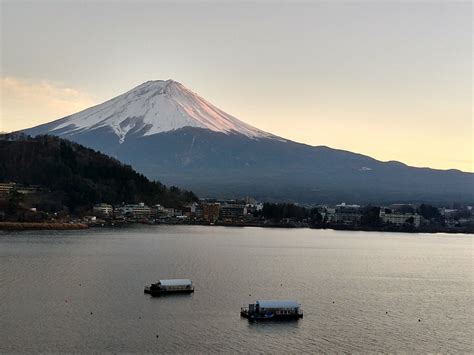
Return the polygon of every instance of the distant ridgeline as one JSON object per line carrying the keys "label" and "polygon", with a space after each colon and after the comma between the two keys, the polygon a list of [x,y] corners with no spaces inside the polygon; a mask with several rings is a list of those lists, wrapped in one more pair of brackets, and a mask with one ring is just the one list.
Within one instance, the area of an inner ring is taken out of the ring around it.
{"label": "distant ridgeline", "polygon": [[115,159],[75,143],[51,136],[38,136],[34,138],[21,134],[1,134],[0,139],[0,182],[13,182],[18,184],[40,186],[47,192],[43,193],[41,204],[50,204],[57,208],[59,203],[73,211],[88,209],[97,203],[104,202],[115,204],[144,202],[149,205],[158,204],[178,208],[189,202],[197,201],[197,197],[191,192],[182,190],[176,187],[167,187],[159,182],[151,182],[143,175],[136,172],[129,166],[121,163]]}

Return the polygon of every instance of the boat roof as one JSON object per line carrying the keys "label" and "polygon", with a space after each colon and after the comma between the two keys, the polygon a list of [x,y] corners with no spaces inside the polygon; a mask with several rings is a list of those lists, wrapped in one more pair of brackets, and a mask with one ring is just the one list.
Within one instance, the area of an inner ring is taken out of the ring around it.
{"label": "boat roof", "polygon": [[297,301],[293,300],[257,300],[256,302],[260,307],[265,308],[298,308],[300,305]]}
{"label": "boat roof", "polygon": [[183,286],[192,285],[192,281],[189,279],[161,279],[163,280],[159,280],[159,283],[164,286]]}

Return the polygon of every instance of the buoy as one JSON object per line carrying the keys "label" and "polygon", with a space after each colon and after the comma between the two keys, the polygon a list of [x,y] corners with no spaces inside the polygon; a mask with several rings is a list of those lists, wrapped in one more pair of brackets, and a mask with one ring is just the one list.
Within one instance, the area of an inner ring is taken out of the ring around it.
{"label": "buoy", "polygon": [[384,312],[387,314],[388,314],[388,311]]}
{"label": "buoy", "polygon": [[421,319],[419,317],[418,322],[421,322]]}
{"label": "buoy", "polygon": [[333,305],[335,302],[336,301],[332,301]]}
{"label": "buoy", "polygon": [[248,295],[251,296],[251,294]]}
{"label": "buoy", "polygon": [[93,313],[94,312],[90,312],[91,316]]}
{"label": "buoy", "polygon": [[159,338],[159,335],[156,335],[156,338]]}

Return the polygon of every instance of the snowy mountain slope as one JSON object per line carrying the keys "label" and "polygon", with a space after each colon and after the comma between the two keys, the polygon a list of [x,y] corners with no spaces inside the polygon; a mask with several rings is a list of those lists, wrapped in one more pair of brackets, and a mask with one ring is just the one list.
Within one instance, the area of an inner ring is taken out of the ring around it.
{"label": "snowy mountain slope", "polygon": [[146,82],[123,94],[103,103],[51,123],[45,127],[49,133],[64,136],[71,136],[93,130],[107,128],[113,131],[121,144],[126,140],[129,133],[141,136],[148,136],[164,132],[171,131],[185,127],[195,127],[228,134],[241,134],[251,138],[278,138],[270,134],[253,127],[222,111],[178,82],[171,80],[158,80]]}

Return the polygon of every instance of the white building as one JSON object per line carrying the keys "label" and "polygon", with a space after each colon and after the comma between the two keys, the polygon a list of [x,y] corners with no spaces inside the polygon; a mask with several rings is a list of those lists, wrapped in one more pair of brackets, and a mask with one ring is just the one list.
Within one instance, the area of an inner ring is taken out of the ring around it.
{"label": "white building", "polygon": [[397,225],[398,226],[410,224],[412,224],[416,227],[420,227],[421,219],[420,215],[416,214],[406,213],[408,214],[394,213],[386,213],[384,208],[380,208],[380,217],[384,223]]}
{"label": "white building", "polygon": [[196,211],[199,205],[195,202],[192,203],[187,205],[187,208],[189,208],[189,212],[194,214],[195,212],[196,214]]}
{"label": "white building", "polygon": [[328,222],[341,223],[349,225],[358,223],[360,220],[362,215],[360,205],[349,205],[343,202],[335,207],[333,212],[329,212],[330,209],[327,209],[328,214],[327,212]]}
{"label": "white building", "polygon": [[359,209],[360,207],[360,205],[354,204],[347,204],[344,202],[342,202],[342,203],[335,206],[337,210],[339,208],[355,209]]}
{"label": "white building", "polygon": [[113,213],[113,207],[110,205],[108,204],[102,203],[94,206],[93,209],[94,213],[104,215],[109,215]]}
{"label": "white building", "polygon": [[130,216],[134,218],[143,218],[150,217],[151,213],[151,209],[143,203],[138,203],[140,204],[130,204],[122,206],[116,209],[123,215],[126,216]]}
{"label": "white building", "polygon": [[164,208],[164,214],[168,217],[174,217],[182,214],[177,210],[173,208]]}

